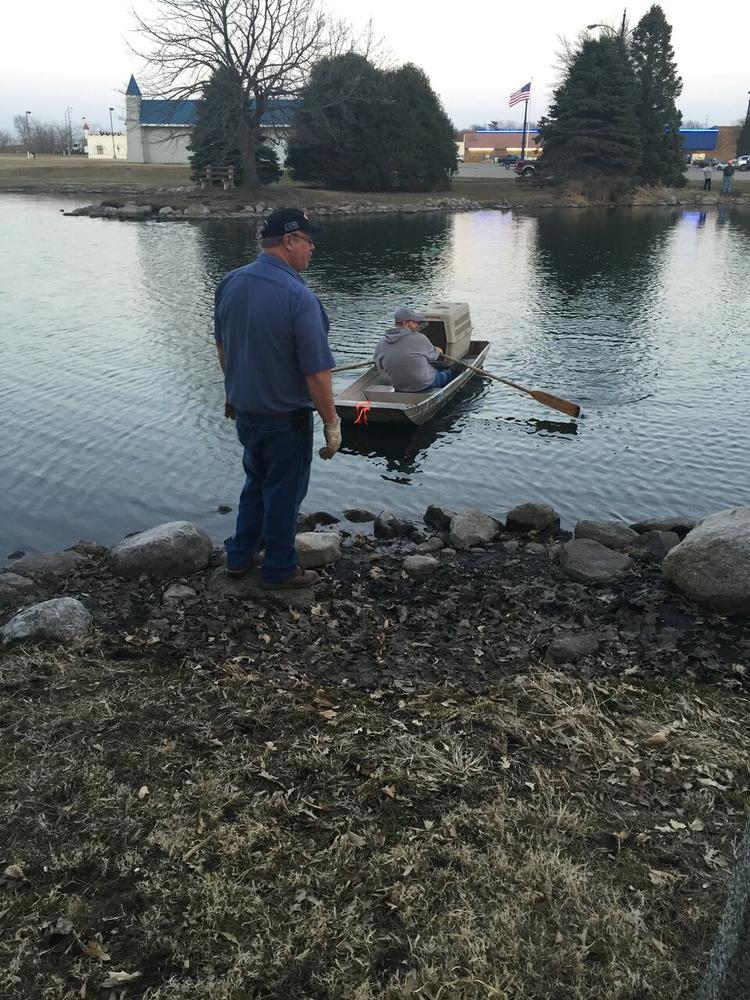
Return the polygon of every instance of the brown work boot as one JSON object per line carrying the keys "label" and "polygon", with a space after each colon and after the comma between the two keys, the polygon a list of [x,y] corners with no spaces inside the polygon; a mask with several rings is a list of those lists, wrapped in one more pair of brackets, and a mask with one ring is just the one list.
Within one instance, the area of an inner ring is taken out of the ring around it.
{"label": "brown work boot", "polygon": [[319,582],[319,574],[312,570],[305,570],[301,567],[297,567],[293,574],[284,580],[280,581],[261,581],[262,588],[269,590],[276,590],[299,589],[313,587]]}

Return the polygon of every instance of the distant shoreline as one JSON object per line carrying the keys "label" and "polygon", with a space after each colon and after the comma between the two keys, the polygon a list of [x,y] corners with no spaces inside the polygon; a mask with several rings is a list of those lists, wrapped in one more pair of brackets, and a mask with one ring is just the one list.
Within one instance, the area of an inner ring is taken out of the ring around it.
{"label": "distant shoreline", "polygon": [[205,205],[210,216],[246,215],[248,206],[294,205],[322,215],[342,215],[435,211],[435,203],[456,202],[443,210],[580,208],[591,207],[684,207],[707,209],[718,207],[750,208],[750,184],[736,183],[733,196],[720,196],[720,177],[716,177],[713,192],[703,192],[702,184],[690,183],[682,189],[639,189],[616,202],[588,198],[574,190],[551,187],[533,187],[518,183],[510,171],[498,177],[457,177],[449,190],[434,192],[347,192],[305,187],[283,178],[281,182],[255,191],[214,189],[204,191],[190,181],[188,165],[142,164],[108,161],[92,163],[83,158],[38,157],[33,162],[17,156],[0,155],[0,194],[63,195],[77,197],[98,196],[103,204],[119,208],[128,202],[151,205],[154,215],[167,206],[181,213],[187,208]]}

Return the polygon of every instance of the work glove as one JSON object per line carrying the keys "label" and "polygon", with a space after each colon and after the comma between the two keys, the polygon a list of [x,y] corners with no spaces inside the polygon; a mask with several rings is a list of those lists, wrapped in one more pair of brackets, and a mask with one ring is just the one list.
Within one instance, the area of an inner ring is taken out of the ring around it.
{"label": "work glove", "polygon": [[340,423],[337,419],[334,423],[324,423],[324,431],[326,446],[320,449],[319,454],[322,459],[330,459],[340,449],[342,441]]}

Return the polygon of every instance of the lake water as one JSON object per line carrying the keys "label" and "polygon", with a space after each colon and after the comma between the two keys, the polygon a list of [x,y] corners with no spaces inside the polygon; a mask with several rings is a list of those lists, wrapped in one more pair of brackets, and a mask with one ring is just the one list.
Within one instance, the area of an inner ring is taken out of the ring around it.
{"label": "lake water", "polygon": [[[345,434],[345,450],[329,463],[315,459],[306,509],[339,512],[354,505],[418,517],[432,501],[502,514],[518,502],[539,498],[554,504],[569,527],[579,517],[630,519],[679,513],[699,514],[750,501],[750,216],[729,212],[662,211],[553,210],[537,216],[490,211],[453,215],[408,216],[332,222],[319,243],[307,280],[331,313],[332,345],[338,364],[367,357],[399,304],[415,306],[443,297],[470,302],[476,338],[491,341],[488,370],[582,403],[586,416],[575,422],[495,383],[477,380],[430,424],[405,431],[375,427]],[[111,544],[126,533],[172,519],[190,519],[219,539],[232,532],[232,517],[215,512],[222,502],[235,507],[243,475],[233,424],[223,418],[223,394],[211,331],[212,295],[220,276],[256,255],[256,225],[231,219],[180,224],[128,223],[63,217],[60,209],[74,204],[61,198],[2,195],[0,199],[0,470],[0,558],[13,549],[42,550],[63,546],[84,535]]]}

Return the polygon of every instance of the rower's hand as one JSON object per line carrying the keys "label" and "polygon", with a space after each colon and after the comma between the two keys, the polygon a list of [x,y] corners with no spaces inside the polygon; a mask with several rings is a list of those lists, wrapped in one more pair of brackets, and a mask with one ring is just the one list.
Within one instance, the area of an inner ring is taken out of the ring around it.
{"label": "rower's hand", "polygon": [[444,352],[440,347],[436,346],[435,347],[436,352],[437,350],[438,355],[442,355],[445,353]]}
{"label": "rower's hand", "polygon": [[332,423],[324,423],[324,431],[326,446],[320,449],[319,454],[320,458],[325,459],[331,459],[336,452],[340,449],[342,441],[340,423],[338,420]]}

